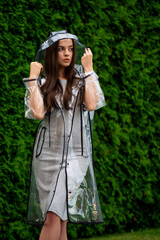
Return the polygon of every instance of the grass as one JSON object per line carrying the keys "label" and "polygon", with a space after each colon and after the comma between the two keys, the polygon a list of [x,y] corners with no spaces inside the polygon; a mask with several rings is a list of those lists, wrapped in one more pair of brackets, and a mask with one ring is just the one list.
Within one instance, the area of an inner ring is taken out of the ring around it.
{"label": "grass", "polygon": [[139,231],[130,233],[114,234],[108,235],[101,237],[94,237],[87,239],[77,239],[80,240],[160,240],[160,229],[146,229],[148,230]]}

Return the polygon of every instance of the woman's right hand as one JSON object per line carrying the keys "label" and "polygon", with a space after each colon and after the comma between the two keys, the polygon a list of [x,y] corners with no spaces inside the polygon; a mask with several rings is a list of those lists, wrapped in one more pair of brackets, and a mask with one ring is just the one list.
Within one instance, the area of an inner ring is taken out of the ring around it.
{"label": "woman's right hand", "polygon": [[31,62],[30,67],[30,77],[28,78],[33,79],[34,79],[39,77],[40,73],[43,69],[43,65],[41,63],[37,62]]}

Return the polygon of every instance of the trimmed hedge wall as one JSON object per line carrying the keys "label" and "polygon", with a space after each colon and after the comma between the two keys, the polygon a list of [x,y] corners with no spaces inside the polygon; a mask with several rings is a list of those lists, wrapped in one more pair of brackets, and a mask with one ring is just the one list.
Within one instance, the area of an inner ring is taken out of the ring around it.
{"label": "trimmed hedge wall", "polygon": [[158,227],[160,223],[160,110],[160,84],[159,67],[160,43],[159,39],[160,13],[160,4],[158,0],[149,1],[145,0],[82,0],[73,0],[71,5],[69,0],[18,0],[0,0],[0,72],[1,76],[0,101],[1,106],[0,117],[1,121],[0,130],[1,137],[0,146],[0,237],[5,240],[28,239],[33,240],[37,239],[41,228],[27,225],[25,221],[30,171],[31,153],[37,121],[28,120],[24,118],[24,105],[23,101],[25,90],[21,78],[29,76],[29,67],[41,42],[48,37],[49,32],[64,29],[79,36],[80,41],[91,47],[94,57],[94,68],[97,73],[106,98],[106,107],[99,110],[95,113],[94,136],[95,162],[95,171],[104,220],[104,224],[92,225],[78,225],[68,224],[68,233],[69,239],[76,239],[80,237],[86,237],[105,234],[124,230],[128,231],[148,227]]}

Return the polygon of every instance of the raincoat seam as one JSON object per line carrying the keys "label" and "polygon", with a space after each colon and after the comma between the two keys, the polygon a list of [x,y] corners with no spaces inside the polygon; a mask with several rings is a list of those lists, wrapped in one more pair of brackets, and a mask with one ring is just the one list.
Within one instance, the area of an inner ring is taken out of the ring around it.
{"label": "raincoat seam", "polygon": [[[38,140],[36,151],[36,158],[39,157],[42,151],[42,150],[44,143],[45,137],[46,127],[43,126],[41,129]],[[43,129],[44,129],[43,137],[43,141],[41,145],[41,148],[38,154],[37,155],[38,150],[41,137]]]}
{"label": "raincoat seam", "polygon": [[51,143],[50,134],[50,114],[51,114],[50,112],[48,118],[49,130],[49,147],[51,147]]}
{"label": "raincoat seam", "polygon": [[[64,136],[63,148],[63,153],[62,157],[61,166],[59,170],[58,175],[56,181],[55,188],[54,189],[54,193],[51,200],[48,208],[46,212],[47,213],[51,205],[54,198],[57,186],[57,185],[59,178],[60,173],[62,169],[62,166],[64,161],[64,157],[65,143],[65,138]],[[65,136],[65,122],[63,112],[61,108],[57,102],[59,109],[60,109],[64,124],[64,134]],[[46,220],[46,217],[45,218]]]}
{"label": "raincoat seam", "polygon": [[92,159],[91,157],[93,165],[93,169],[95,170],[94,160],[93,149],[93,137],[92,133],[91,122],[90,113],[88,112],[89,125],[90,129],[91,142],[92,150]]}
{"label": "raincoat seam", "polygon": [[78,92],[75,103],[73,111],[73,113],[71,127],[69,136],[67,146],[67,150],[65,164],[66,164],[65,166],[66,180],[66,197],[67,211],[67,215],[68,219],[70,219],[69,215],[68,206],[69,206],[68,201],[68,181],[67,166],[68,151],[68,150],[70,138],[72,132],[73,126],[73,122],[75,114],[75,111],[77,104],[79,94],[79,90]]}
{"label": "raincoat seam", "polygon": [[83,122],[82,109],[82,105],[80,105],[80,118],[81,122],[80,120],[81,126],[81,154],[83,157]]}

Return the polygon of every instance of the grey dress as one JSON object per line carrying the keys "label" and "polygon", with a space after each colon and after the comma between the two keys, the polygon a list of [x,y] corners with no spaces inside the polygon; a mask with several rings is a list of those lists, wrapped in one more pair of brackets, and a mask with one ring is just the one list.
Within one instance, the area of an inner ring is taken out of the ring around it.
{"label": "grey dress", "polygon": [[[45,171],[51,172],[52,177],[53,176],[53,182],[57,181],[54,196],[51,201],[48,211],[54,212],[56,214],[63,220],[67,220],[67,213],[66,192],[66,184],[65,163],[65,159],[66,161],[67,155],[67,146],[65,146],[64,156],[64,161],[62,164],[61,163],[61,154],[60,156],[58,152],[55,157],[55,153],[53,149],[47,147],[47,142],[45,143],[44,141],[43,149],[41,155],[37,158],[39,159],[41,164],[41,168],[38,175],[37,176],[37,181],[39,192],[42,211],[46,210],[45,209],[45,200],[49,192],[47,189],[48,189],[48,185],[47,178],[44,182]],[[72,155],[74,156],[70,159],[75,166],[74,172],[75,171],[76,173],[76,166],[77,165],[81,166],[81,178],[80,176],[81,181],[77,182],[75,188],[78,188],[84,177],[86,173],[89,164],[89,160],[86,156],[86,158],[79,156]],[[77,131],[75,133],[76,128],[73,128],[73,132],[72,134],[78,138],[73,140],[78,144],[77,148],[79,149],[81,148],[80,144]],[[64,119],[66,123],[70,120],[69,116],[70,112],[65,110],[64,111]],[[68,80],[60,80],[61,84],[63,88],[64,93],[67,81]],[[61,165],[57,180],[54,176],[57,177],[57,176],[56,172],[59,167]],[[68,130],[66,126],[66,131],[65,136],[69,132],[69,128]],[[54,115],[51,115],[51,117],[50,121],[52,121],[52,116]],[[46,165],[47,160],[49,164]],[[76,119],[79,116],[75,116]],[[61,128],[60,124],[59,122],[59,127]],[[46,134],[46,138],[47,140],[47,136]],[[73,175],[73,171],[71,174]],[[51,128],[50,131],[52,131]],[[55,170],[55,175],[54,173]]]}

